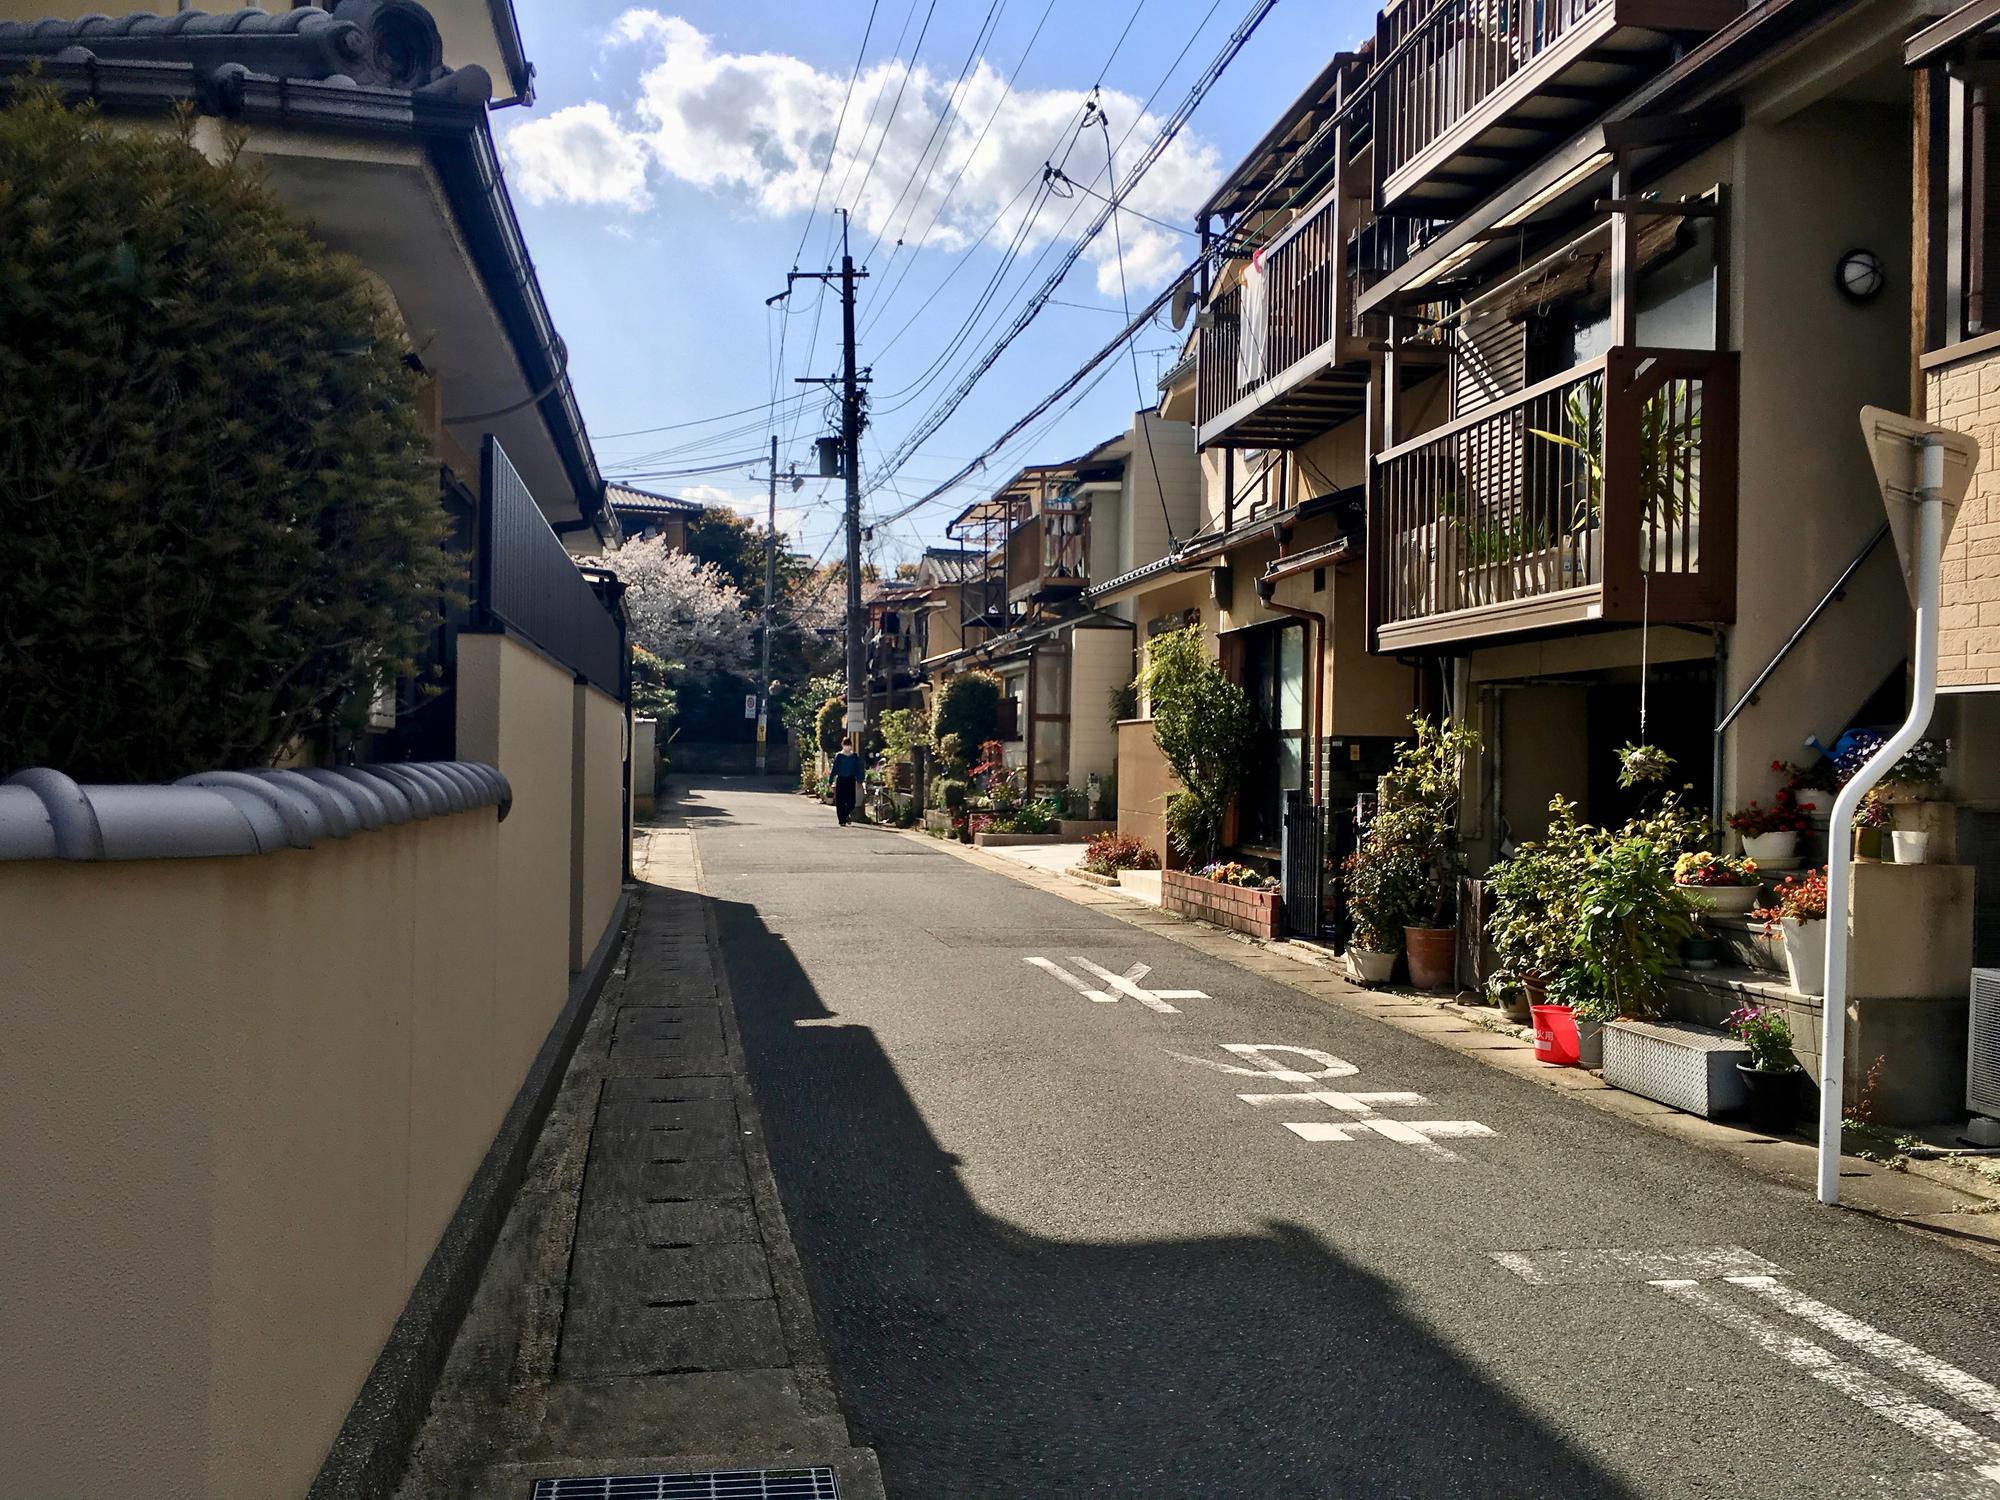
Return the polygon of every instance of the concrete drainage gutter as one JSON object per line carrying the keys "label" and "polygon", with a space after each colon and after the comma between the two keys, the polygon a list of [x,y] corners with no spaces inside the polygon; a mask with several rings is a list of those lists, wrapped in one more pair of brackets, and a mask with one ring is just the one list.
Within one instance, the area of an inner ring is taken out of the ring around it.
{"label": "concrete drainage gutter", "polygon": [[23,770],[0,784],[0,860],[104,861],[238,856],[310,848],[320,841],[495,806],[504,821],[512,804],[510,784],[496,768],[476,761],[439,761],[304,770],[215,771],[193,775],[168,785],[84,785],[46,767]]}

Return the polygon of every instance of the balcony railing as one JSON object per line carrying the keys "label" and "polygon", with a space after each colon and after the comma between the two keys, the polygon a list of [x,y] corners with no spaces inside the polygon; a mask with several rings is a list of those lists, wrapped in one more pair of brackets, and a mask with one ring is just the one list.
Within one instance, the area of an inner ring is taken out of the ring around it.
{"label": "balcony railing", "polygon": [[1050,594],[1079,591],[1087,585],[1087,512],[1079,510],[1047,510],[1023,520],[1008,536],[1006,569],[1007,597],[1012,602]]}
{"label": "balcony railing", "polygon": [[1405,0],[1380,16],[1376,41],[1375,134],[1379,208],[1410,198],[1450,208],[1484,195],[1666,62],[1676,35],[1706,34],[1728,23],[1743,8],[1740,0]]}
{"label": "balcony railing", "polygon": [[[1298,412],[1265,412],[1271,422],[1302,418],[1306,427],[1328,425],[1326,412],[1306,409],[1313,381],[1337,361],[1341,339],[1349,334],[1341,307],[1344,295],[1337,191],[1329,190],[1315,208],[1289,227],[1261,252],[1262,308],[1259,312],[1245,284],[1212,300],[1198,341],[1197,418],[1204,442],[1303,386]],[[1284,431],[1251,434],[1252,442],[1264,437],[1282,442]]]}
{"label": "balcony railing", "polygon": [[1577,622],[1727,622],[1734,614],[1737,361],[1733,353],[1620,347],[1600,358],[1385,452],[1377,460],[1368,531],[1374,621],[1381,650],[1433,647]]}

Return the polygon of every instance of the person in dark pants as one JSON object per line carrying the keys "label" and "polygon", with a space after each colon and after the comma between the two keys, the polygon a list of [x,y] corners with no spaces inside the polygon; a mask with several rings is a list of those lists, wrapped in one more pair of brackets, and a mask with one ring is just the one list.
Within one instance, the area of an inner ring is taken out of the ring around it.
{"label": "person in dark pants", "polygon": [[833,758],[831,769],[834,785],[834,800],[839,824],[847,827],[854,812],[858,787],[863,775],[863,766],[860,756],[855,752],[853,738],[843,740],[842,750]]}

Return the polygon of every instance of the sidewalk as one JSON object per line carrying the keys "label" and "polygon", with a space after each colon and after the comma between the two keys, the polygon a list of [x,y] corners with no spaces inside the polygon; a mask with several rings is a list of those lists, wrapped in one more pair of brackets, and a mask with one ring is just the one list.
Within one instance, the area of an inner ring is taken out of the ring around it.
{"label": "sidewalk", "polygon": [[[1816,1147],[1799,1136],[1776,1138],[1695,1116],[1606,1085],[1596,1074],[1580,1069],[1548,1066],[1535,1060],[1531,1043],[1489,1006],[1467,1006],[1416,992],[1360,988],[1346,979],[1326,948],[1289,941],[1264,942],[1140,903],[1128,895],[1005,856],[1013,851],[978,849],[947,840],[932,840],[956,856],[1226,961],[1253,973],[1444,1046],[1544,1087],[1569,1093],[1598,1108],[1724,1155],[1749,1170],[1810,1194],[1816,1181]],[[1842,1207],[1932,1235],[1987,1258],[2000,1259],[2000,1189],[1952,1185],[1957,1174],[1929,1163],[1912,1163],[1908,1172],[1861,1157],[1842,1157]],[[929,839],[918,829],[902,836]]]}
{"label": "sidewalk", "polygon": [[874,1453],[851,1446],[775,1186],[701,879],[693,834],[658,826],[635,834],[636,890],[623,953],[597,1005],[447,1365],[399,1494],[403,1500],[524,1500],[538,1478],[831,1469],[846,1500],[882,1496]]}

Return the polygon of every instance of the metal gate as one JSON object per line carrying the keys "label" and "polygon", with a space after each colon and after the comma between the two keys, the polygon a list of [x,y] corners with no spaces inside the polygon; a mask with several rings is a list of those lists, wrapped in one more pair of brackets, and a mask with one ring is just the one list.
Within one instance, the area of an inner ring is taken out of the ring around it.
{"label": "metal gate", "polygon": [[1326,808],[1314,804],[1304,790],[1285,791],[1282,818],[1282,898],[1287,931],[1298,937],[1330,940],[1337,947],[1345,946],[1346,906],[1342,863],[1356,846],[1357,824],[1353,807]]}

